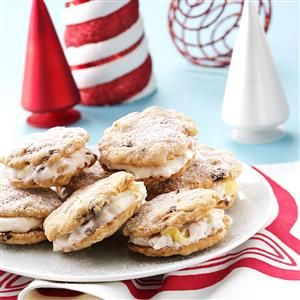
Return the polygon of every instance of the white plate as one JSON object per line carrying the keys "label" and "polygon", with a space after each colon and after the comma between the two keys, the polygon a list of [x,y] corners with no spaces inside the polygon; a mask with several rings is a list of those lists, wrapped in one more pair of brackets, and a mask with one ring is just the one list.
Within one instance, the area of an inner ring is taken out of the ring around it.
{"label": "white plate", "polygon": [[269,185],[263,177],[248,166],[244,166],[244,171],[240,178],[241,191],[245,194],[245,200],[237,199],[236,203],[228,212],[233,219],[233,223],[225,240],[213,247],[204,251],[196,253],[187,257],[152,258],[130,252],[127,248],[127,239],[119,233],[87,249],[78,252],[63,254],[52,252],[52,245],[48,242],[27,246],[0,245],[1,257],[1,264],[0,269],[25,276],[48,280],[70,282],[94,282],[113,281],[138,278],[160,274],[173,271],[192,266],[224,254],[247,240],[263,227],[270,217],[274,201],[274,195]]}

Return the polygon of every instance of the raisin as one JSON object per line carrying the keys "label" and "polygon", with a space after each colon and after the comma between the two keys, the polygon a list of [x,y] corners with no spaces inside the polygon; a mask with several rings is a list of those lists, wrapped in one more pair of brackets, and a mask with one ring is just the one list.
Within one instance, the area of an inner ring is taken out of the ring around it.
{"label": "raisin", "polygon": [[42,172],[45,168],[45,166],[42,166],[37,169],[37,173],[38,173]]}
{"label": "raisin", "polygon": [[176,206],[171,206],[169,210],[170,213],[175,212],[176,212]]}
{"label": "raisin", "polygon": [[212,180],[215,181],[223,179],[227,176],[226,175],[225,171],[220,168],[218,168],[214,170],[211,176]]}
{"label": "raisin", "polygon": [[54,149],[48,151],[49,155],[54,155],[52,154],[57,153],[60,151],[56,150],[52,150]]}
{"label": "raisin", "polygon": [[127,148],[133,147],[132,141],[128,141],[128,142],[122,145],[122,147],[129,147]]}
{"label": "raisin", "polygon": [[12,237],[10,232],[1,232],[0,235],[0,240],[2,241],[6,241],[10,239],[12,238],[10,237]]}

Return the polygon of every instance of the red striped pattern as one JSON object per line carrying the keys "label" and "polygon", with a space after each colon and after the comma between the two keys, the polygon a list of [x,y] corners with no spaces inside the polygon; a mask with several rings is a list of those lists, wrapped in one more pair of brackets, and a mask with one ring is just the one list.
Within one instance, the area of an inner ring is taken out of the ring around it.
{"label": "red striped pattern", "polygon": [[20,292],[22,290],[32,281],[32,279],[13,274],[8,273],[1,271],[0,272],[0,298],[2,299],[9,300],[13,300],[17,299],[17,296]]}
{"label": "red striped pattern", "polygon": [[[109,15],[78,24],[70,25],[66,26],[65,37],[65,42],[68,47],[77,47],[92,43],[96,43],[106,41],[124,32],[137,22],[139,15],[139,4],[138,0],[130,0],[127,4]],[[81,103],[85,105],[110,105],[120,103],[134,96],[146,87],[150,79],[152,71],[152,65],[150,55],[145,62],[134,70],[117,78],[110,82],[103,84],[99,84],[92,87],[80,89],[81,99]],[[127,48],[127,49],[114,54],[109,57],[86,63],[79,64],[75,66],[71,66],[71,70],[80,70],[111,63],[116,60],[127,55],[137,48],[142,43],[144,36]],[[72,0],[65,3],[68,5],[78,5],[87,1],[84,0]]]}
{"label": "red striped pattern", "polygon": [[142,35],[142,36],[138,41],[128,48],[120,52],[108,57],[95,61],[88,63],[83,64],[74,66],[70,66],[71,68],[71,70],[78,70],[93,67],[99,66],[113,61],[122,57],[128,54],[137,48],[141,43],[144,37],[144,35]]}
{"label": "red striped pattern", "polygon": [[144,89],[148,83],[150,79],[152,70],[152,63],[149,55],[145,62],[139,67],[131,72],[112,81],[107,83],[94,86],[90,88],[80,89],[81,103],[85,105],[111,105],[120,103],[131,97],[135,95]]}
{"label": "red striped pattern", "polygon": [[91,43],[95,43],[109,39],[116,36],[125,31],[130,27],[138,20],[139,14],[139,7],[138,0],[131,0],[130,2],[115,12],[107,16],[99,18],[83,23],[71,25],[66,26],[65,37],[65,43],[67,47],[78,47],[85,44]]}
{"label": "red striped pattern", "polygon": [[[297,238],[290,234],[291,229],[297,220],[298,217],[297,204],[291,194],[263,173],[258,170],[267,180],[271,186],[277,199],[279,207],[279,214],[271,224],[265,229],[266,233],[258,233],[250,240],[258,240],[265,243],[273,252],[267,251],[260,247],[247,247],[247,241],[243,246],[242,251],[233,252],[211,260],[198,266],[188,268],[182,271],[194,270],[197,274],[189,275],[180,275],[180,271],[174,275],[170,274],[161,281],[159,289],[146,289],[147,285],[142,282],[135,284],[135,280],[128,280],[124,282],[133,296],[140,299],[149,299],[154,296],[163,291],[197,290],[209,287],[219,282],[235,269],[245,267],[252,268],[269,276],[289,280],[300,280],[300,265],[296,264],[295,253],[300,255],[300,242]],[[291,252],[289,253],[277,242],[272,237],[272,235],[277,236],[282,244],[290,248]],[[215,271],[210,269],[218,267]]]}
{"label": "red striped pattern", "polygon": [[65,3],[65,7],[67,7],[79,5],[90,1],[91,0],[71,0]]}
{"label": "red striped pattern", "polygon": [[[298,216],[297,204],[294,198],[284,189],[264,174],[262,174],[267,179],[271,186],[277,199],[279,207],[279,213],[273,222],[264,230],[253,237],[247,242],[240,247],[240,250],[235,250],[225,255],[210,260],[197,266],[189,268],[163,276],[158,276],[133,280],[128,280],[123,282],[128,288],[133,297],[140,299],[149,299],[154,296],[163,291],[176,291],[199,290],[213,285],[219,282],[223,279],[232,271],[237,268],[251,268],[270,276],[287,280],[300,280],[300,267],[297,263],[298,256],[300,255],[300,241],[289,233],[297,220]],[[17,300],[17,294],[30,280],[18,284],[16,281],[22,277],[10,274],[0,271],[1,297],[6,300]],[[249,242],[258,241],[264,244],[265,248],[261,246],[249,246]],[[54,296],[73,295],[71,294],[55,290]],[[47,289],[43,289],[42,294],[49,295]],[[183,273],[187,271],[191,271],[195,273],[186,275]],[[14,297],[10,293],[15,293]]]}

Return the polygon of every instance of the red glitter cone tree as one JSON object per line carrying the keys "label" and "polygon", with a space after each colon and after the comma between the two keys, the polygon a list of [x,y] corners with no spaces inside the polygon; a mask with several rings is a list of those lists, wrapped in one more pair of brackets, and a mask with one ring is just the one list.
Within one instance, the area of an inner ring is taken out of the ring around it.
{"label": "red glitter cone tree", "polygon": [[23,108],[33,113],[27,120],[29,124],[36,127],[47,128],[59,125],[66,125],[77,121],[80,117],[80,113],[71,108],[80,101],[80,96],[63,51],[46,6],[43,0],[33,0],[28,38],[22,98],[22,104]]}
{"label": "red glitter cone tree", "polygon": [[144,31],[143,24],[139,11],[139,4],[138,0],[109,1],[105,0],[67,0],[64,15],[64,21],[66,25],[65,37],[66,49],[65,53],[81,96],[81,103],[87,105],[110,105],[142,98],[152,93],[155,89],[155,84],[152,72],[152,64]]}

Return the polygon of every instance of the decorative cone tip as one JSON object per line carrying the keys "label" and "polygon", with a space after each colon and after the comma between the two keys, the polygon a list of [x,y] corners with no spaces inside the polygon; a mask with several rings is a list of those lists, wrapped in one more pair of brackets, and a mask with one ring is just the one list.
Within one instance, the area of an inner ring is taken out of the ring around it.
{"label": "decorative cone tip", "polygon": [[239,29],[233,51],[227,79],[222,110],[222,117],[225,123],[234,129],[231,137],[236,141],[244,143],[261,143],[273,141],[283,136],[283,132],[276,127],[288,119],[288,106],[275,65],[269,45],[258,15],[252,1],[245,1]]}
{"label": "decorative cone tip", "polygon": [[[43,0],[33,0],[30,21],[28,37],[25,67],[22,97],[22,105],[24,109],[34,113],[34,115],[28,119],[29,124],[39,127],[47,127],[51,124],[54,126],[62,124],[69,124],[72,120],[75,121],[80,117],[80,113],[71,113],[71,108],[80,102],[80,96],[64,54],[64,53],[46,6]],[[62,120],[64,115],[65,121]]]}

